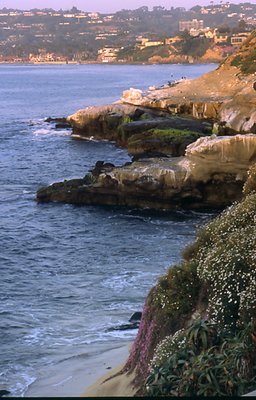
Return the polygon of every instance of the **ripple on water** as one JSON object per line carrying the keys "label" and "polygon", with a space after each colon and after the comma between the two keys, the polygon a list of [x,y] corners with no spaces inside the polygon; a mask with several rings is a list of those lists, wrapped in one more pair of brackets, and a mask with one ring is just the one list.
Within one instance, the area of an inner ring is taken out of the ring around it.
{"label": "ripple on water", "polygon": [[[162,66],[67,66],[3,66],[0,70],[0,135],[1,157],[0,192],[0,239],[1,247],[0,314],[1,318],[0,341],[1,345],[0,368],[0,382],[12,391],[12,396],[21,396],[35,379],[41,376],[41,371],[51,366],[50,375],[54,375],[61,365],[61,360],[87,353],[91,355],[119,345],[133,339],[137,331],[107,331],[107,329],[127,322],[133,312],[142,310],[146,293],[171,262],[178,262],[180,250],[192,237],[198,224],[207,219],[209,215],[198,214],[143,211],[131,209],[99,207],[81,207],[59,204],[36,204],[35,193],[41,187],[60,180],[84,176],[99,159],[121,165],[131,160],[126,151],[107,142],[70,140],[70,130],[55,130],[53,125],[44,121],[49,115],[64,116],[88,105],[114,102],[127,86],[146,88],[152,84],[169,80],[170,74],[182,76],[184,66]],[[207,70],[206,66],[188,66],[185,73],[189,78],[189,70],[193,76]]]}

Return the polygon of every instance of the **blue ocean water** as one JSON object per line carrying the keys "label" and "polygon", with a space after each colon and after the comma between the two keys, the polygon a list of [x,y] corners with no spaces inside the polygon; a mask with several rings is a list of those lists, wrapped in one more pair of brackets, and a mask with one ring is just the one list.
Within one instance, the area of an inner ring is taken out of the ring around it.
{"label": "blue ocean water", "polygon": [[106,104],[117,100],[126,88],[135,87],[143,90],[152,85],[160,85],[182,76],[195,77],[215,68],[215,65],[152,65],[148,66],[70,65],[39,66],[27,65],[0,65],[0,274],[0,387],[9,390],[12,396],[22,396],[29,385],[37,379],[42,369],[47,365],[58,368],[59,362],[90,352],[93,344],[107,349],[134,338],[136,331],[108,331],[112,327],[127,322],[133,311],[141,310],[147,292],[169,265],[179,261],[181,248],[193,238],[196,227],[209,218],[209,214],[190,212],[151,212],[147,210],[96,207],[90,206],[83,207],[61,204],[36,204],[35,193],[40,187],[65,178],[80,177],[86,174],[97,160],[105,160],[120,165],[130,159],[126,151],[106,142],[71,140],[69,130],[55,130],[51,124],[45,122],[45,118],[66,116],[89,105]]}

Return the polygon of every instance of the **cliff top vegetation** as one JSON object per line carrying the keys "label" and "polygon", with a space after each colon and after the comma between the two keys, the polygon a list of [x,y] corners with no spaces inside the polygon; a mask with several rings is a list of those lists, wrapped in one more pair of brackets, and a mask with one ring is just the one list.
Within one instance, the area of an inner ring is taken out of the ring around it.
{"label": "cliff top vegetation", "polygon": [[254,30],[251,34],[249,38],[245,41],[236,55],[232,56],[228,60],[229,63],[230,61],[230,65],[235,66],[239,68],[243,74],[252,74],[256,73],[256,30]]}

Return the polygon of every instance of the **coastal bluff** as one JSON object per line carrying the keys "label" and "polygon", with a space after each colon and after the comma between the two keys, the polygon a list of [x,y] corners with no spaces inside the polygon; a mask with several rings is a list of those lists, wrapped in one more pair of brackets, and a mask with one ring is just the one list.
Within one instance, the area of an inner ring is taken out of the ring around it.
{"label": "coastal bluff", "polygon": [[189,115],[201,119],[213,119],[222,125],[237,132],[256,132],[256,92],[255,88],[256,74],[255,56],[256,52],[256,31],[253,31],[237,52],[229,57],[215,70],[205,74],[198,78],[193,80],[182,80],[175,84],[171,87],[161,88],[143,93],[137,90],[128,90],[124,92],[121,101],[125,104],[130,104],[147,107],[167,110],[171,113],[182,115],[183,114]]}
{"label": "coastal bluff", "polygon": [[[171,396],[200,396],[241,395],[255,389],[256,331],[255,295],[256,269],[255,259],[256,149],[256,109],[255,70],[251,66],[250,60],[255,61],[256,39],[255,31],[238,52],[216,70],[193,81],[184,80],[170,87],[151,90],[145,93],[135,89],[124,92],[120,101],[114,105],[82,110],[67,119],[73,128],[73,135],[87,140],[91,136],[113,140],[131,150],[139,147],[148,154],[120,167],[99,160],[90,173],[82,178],[57,183],[37,191],[37,201],[42,202],[54,202],[163,209],[219,209],[228,208],[199,231],[195,241],[184,250],[180,264],[170,267],[164,276],[160,277],[147,296],[144,306],[138,334],[133,344],[126,364],[84,395],[90,396],[101,395],[116,396],[120,394],[119,388],[126,388],[122,395]],[[183,150],[179,145],[186,142]]]}
{"label": "coastal bluff", "polygon": [[146,158],[117,168],[111,164],[98,163],[92,173],[81,179],[77,179],[56,183],[48,187],[40,189],[37,193],[37,201],[42,202],[63,202],[75,204],[111,205],[165,209],[171,209],[179,207],[192,209],[207,208],[222,208],[241,198],[242,194],[242,188],[247,176],[247,170],[256,160],[256,135],[252,134],[218,137],[214,136],[200,138],[194,143],[188,146],[184,157],[170,158]]}

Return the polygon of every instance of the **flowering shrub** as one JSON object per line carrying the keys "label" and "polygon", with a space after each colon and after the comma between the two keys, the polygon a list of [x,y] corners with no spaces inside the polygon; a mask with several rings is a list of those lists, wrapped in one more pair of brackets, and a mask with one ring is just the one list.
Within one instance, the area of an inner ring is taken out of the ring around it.
{"label": "flowering shrub", "polygon": [[[172,395],[176,396],[195,395],[217,396],[222,395],[238,395],[256,386],[256,356],[255,352],[256,332],[256,193],[252,191],[239,203],[234,204],[200,230],[196,240],[184,253],[185,259],[181,265],[170,268],[150,293],[144,310],[140,328],[127,365],[127,370],[135,369],[139,387],[148,375],[146,395]],[[189,322],[196,313],[208,321],[197,320],[191,327],[187,328]],[[248,334],[251,322],[255,322],[253,330]]]}
{"label": "flowering shrub", "polygon": [[[253,325],[249,324],[242,330],[238,331],[235,336],[226,332],[218,331],[217,326],[206,321],[199,320],[194,322],[189,329],[180,331],[176,335],[167,337],[157,348],[156,354],[153,360],[150,373],[146,382],[146,394],[152,396],[228,396],[240,395],[252,389],[255,385],[255,374],[254,370],[256,366],[255,349],[251,336]],[[193,337],[200,337],[202,342],[202,335],[207,337],[207,346],[196,347]]]}
{"label": "flowering shrub", "polygon": [[180,266],[176,266],[169,269],[166,275],[160,278],[157,284],[154,299],[154,303],[159,307],[165,310],[166,314],[172,315],[174,318],[183,316],[191,313],[196,303],[200,286],[200,282],[197,275],[197,263],[193,261],[184,264]]}
{"label": "flowering shrub", "polygon": [[155,351],[153,359],[151,363],[151,370],[153,369],[152,368],[159,367],[163,364],[169,359],[172,354],[178,350],[183,350],[186,348],[187,344],[187,338],[185,334],[185,331],[186,330],[182,329],[177,331],[174,335],[168,335],[163,341],[159,343],[155,350]]}
{"label": "flowering shrub", "polygon": [[246,322],[252,317],[252,306],[246,313],[246,298],[245,293],[255,280],[256,276],[256,254],[255,250],[256,238],[256,227],[255,223],[256,211],[256,195],[254,194],[249,196],[240,203],[232,206],[207,226],[200,234],[199,240],[201,243],[197,253],[198,267],[198,275],[201,280],[207,282],[210,289],[208,311],[210,318],[219,324],[224,327],[233,327],[239,322],[241,307],[243,310],[242,316]]}

